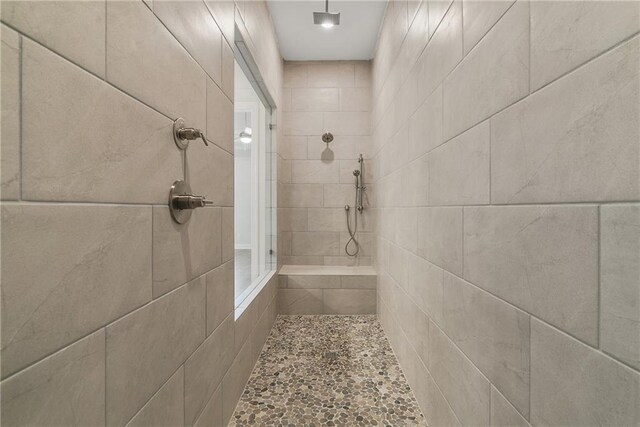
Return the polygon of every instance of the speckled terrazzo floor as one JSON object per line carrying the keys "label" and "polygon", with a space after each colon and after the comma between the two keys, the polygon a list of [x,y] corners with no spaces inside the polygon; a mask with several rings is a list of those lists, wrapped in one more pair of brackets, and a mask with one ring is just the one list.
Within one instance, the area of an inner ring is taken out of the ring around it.
{"label": "speckled terrazzo floor", "polygon": [[[426,426],[426,422],[409,387],[385,336],[382,328],[375,316],[278,316],[273,328],[230,422],[230,426],[402,426],[413,425]],[[324,357],[327,351],[336,351],[338,355],[334,361]]]}

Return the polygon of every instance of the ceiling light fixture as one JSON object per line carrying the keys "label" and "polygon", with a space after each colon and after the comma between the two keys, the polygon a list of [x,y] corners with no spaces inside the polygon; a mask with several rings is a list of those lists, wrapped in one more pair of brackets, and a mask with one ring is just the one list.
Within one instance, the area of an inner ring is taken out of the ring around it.
{"label": "ceiling light fixture", "polygon": [[331,28],[336,25],[340,25],[340,13],[330,13],[328,10],[328,0],[325,0],[325,12],[313,12],[314,24],[319,25],[325,28]]}
{"label": "ceiling light fixture", "polygon": [[246,144],[248,144],[252,142],[252,129],[248,127],[245,127],[245,129],[239,133],[239,137],[240,141]]}

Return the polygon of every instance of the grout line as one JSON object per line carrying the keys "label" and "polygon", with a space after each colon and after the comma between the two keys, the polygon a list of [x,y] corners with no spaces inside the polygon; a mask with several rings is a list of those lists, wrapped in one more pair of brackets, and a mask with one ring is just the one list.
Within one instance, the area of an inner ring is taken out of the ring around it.
{"label": "grout line", "polygon": [[492,409],[491,411],[492,405],[492,391],[495,387],[490,381],[489,385],[489,389],[488,398],[489,396],[488,402],[489,408],[488,412],[489,418],[489,426],[493,426],[495,424],[492,424]]}
{"label": "grout line", "polygon": [[[125,427],[127,427],[132,420],[139,414],[140,414],[145,407],[154,399],[167,384],[178,372],[184,366],[184,362],[178,366],[178,368],[171,373],[166,381],[164,381],[148,400],[145,401],[142,405],[125,423]],[[183,372],[183,400],[184,398],[184,380],[185,376]]]}
{"label": "grout line", "polygon": [[531,96],[532,95],[561,80],[580,70],[581,69],[618,48],[640,35],[640,31],[639,31],[618,42],[612,46],[604,50],[598,54],[581,63],[577,65],[573,68],[558,76],[531,92]]}
{"label": "grout line", "polygon": [[107,61],[108,55],[107,56],[108,44],[108,22],[107,24],[108,17],[108,0],[105,0],[105,22],[104,35],[105,39],[104,48],[104,79],[106,82],[107,78],[107,67],[108,59]]}
{"label": "grout line", "polygon": [[[138,203],[116,202],[95,202],[73,201],[41,200],[37,201],[25,200],[2,200],[2,205],[13,206],[40,206],[63,205],[76,206],[80,207],[84,206],[91,207],[103,206],[116,207],[137,207],[141,208],[146,207],[152,208],[153,207],[167,207],[167,203]],[[233,208],[233,206],[223,205],[211,205],[210,208]]]}
{"label": "grout line", "polygon": [[[446,142],[460,135],[485,120],[490,119],[507,109],[527,99],[532,95],[552,84],[568,76],[601,57],[624,44],[640,34],[640,32],[636,32],[636,33],[619,42],[583,63],[580,64],[565,73],[558,76],[549,82],[532,92],[530,84],[529,82],[529,94],[524,96],[492,114],[486,117],[479,122],[475,123],[471,126],[445,140]],[[486,36],[497,24],[504,16],[518,1],[515,1],[483,37],[461,60],[443,79],[442,83],[462,64],[467,56],[480,45],[480,43]],[[393,98],[395,100],[401,88],[404,83],[401,83]],[[385,107],[384,114],[393,105],[393,101]],[[530,59],[529,68],[529,81],[531,77],[530,67],[531,69],[531,61]],[[385,84],[389,79],[389,77],[385,78]],[[387,143],[383,143],[383,147],[389,143],[389,140]],[[531,55],[531,50],[529,47],[529,55]],[[531,26],[529,26],[529,32],[531,32]]]}
{"label": "grout line", "polygon": [[[426,365],[422,359],[418,354],[413,345],[406,335],[406,333],[399,322],[396,318],[393,312],[390,307],[389,308],[381,296],[380,300],[387,309],[391,316],[391,320],[395,322],[402,335],[415,355],[421,365],[422,365],[433,381],[433,383],[436,387],[447,404],[455,418],[459,421],[458,416],[451,405],[451,404],[433,377],[429,369]],[[407,382],[409,383],[408,377],[404,375],[404,371],[400,365],[400,360],[395,352],[391,346],[391,343],[385,335],[393,352]],[[429,317],[430,323],[435,323],[430,319]],[[378,322],[382,325],[382,322]]]}
{"label": "grout line", "polygon": [[[17,32],[21,37],[26,39],[49,52],[77,67],[91,76],[98,79],[111,88],[149,108],[173,122],[177,117],[173,117],[131,94],[126,91],[107,79],[107,66],[106,53],[107,44],[106,21],[107,17],[105,15],[105,76],[103,77],[90,70],[87,69],[82,65],[27,35],[22,33],[20,30],[2,21],[3,25]],[[203,72],[205,76],[205,85],[208,77],[215,83],[229,101],[234,104],[214,79],[210,77],[207,73],[182,45],[180,45]],[[218,147],[232,155],[232,153],[218,144],[212,141]],[[206,102],[205,104],[205,125],[206,123]],[[161,21],[154,14],[154,17],[163,25]],[[176,39],[171,32],[169,32],[172,38]],[[107,1],[105,4],[105,12],[107,9]],[[205,103],[206,101],[206,86],[205,88]]]}
{"label": "grout line", "polygon": [[489,204],[491,204],[493,199],[492,194],[492,161],[491,163],[492,155],[492,120],[490,119],[488,120],[489,132],[489,182],[488,180],[489,188]]}
{"label": "grout line", "polygon": [[[470,285],[479,291],[487,295],[496,299],[512,308],[529,316],[530,318],[540,322],[558,331],[596,352],[623,365],[628,368],[634,371],[639,371],[638,369],[619,359],[614,355],[612,355],[596,347],[592,344],[587,343],[580,338],[574,336],[570,333],[554,325],[532,313],[488,291],[439,265],[432,262],[420,256],[423,259],[462,281],[466,284]],[[396,285],[399,289],[403,291],[420,311],[430,318],[429,314],[424,312],[414,301],[412,297],[408,295],[404,289],[391,275],[387,270],[383,269],[383,274],[389,277]],[[388,244],[395,246],[405,252],[411,252],[391,242],[387,240]],[[437,324],[433,319],[432,321],[437,325]]]}
{"label": "grout line", "polygon": [[530,421],[532,409],[531,411],[531,381],[532,347],[531,332],[532,316],[528,313],[529,334],[529,338],[528,342],[529,346],[529,363],[528,382],[527,386],[529,391],[529,412],[528,417],[524,418],[528,420],[526,421]]}
{"label": "grout line", "polygon": [[[449,340],[451,344],[455,347],[454,351],[458,351],[467,362],[477,370],[481,377],[482,377],[488,382],[489,386],[494,385],[488,377],[475,363],[458,345],[455,340],[450,337],[444,330],[442,326],[441,328],[430,315],[426,313],[419,307],[402,287],[389,275],[387,275],[393,282],[400,292],[404,293],[418,310],[425,316],[426,316],[429,322],[429,329],[431,328],[431,324],[433,324],[445,338]],[[441,390],[434,378],[432,377],[436,385],[447,402],[449,401]],[[406,334],[406,333],[399,322],[397,322],[402,333]],[[415,353],[415,349],[409,340],[411,346]],[[450,404],[453,413],[457,416]],[[428,367],[426,371],[430,372]],[[530,364],[529,366],[529,372],[530,370]],[[491,391],[489,388],[489,394]],[[422,359],[418,356],[420,360]]]}
{"label": "grout line", "polygon": [[63,345],[63,346],[52,351],[16,371],[6,377],[2,378],[3,382],[12,377],[39,363],[74,344],[104,328],[106,333],[108,327],[118,322],[126,317],[155,303],[160,299],[167,297],[190,285],[210,272],[219,266],[219,265],[198,276],[193,278],[171,290],[161,295],[150,299],[143,304],[136,307],[114,319],[109,320],[104,324],[97,328],[89,331],[83,335],[72,341]]}
{"label": "grout line", "polygon": [[597,329],[597,333],[596,337],[597,341],[597,347],[601,350],[601,340],[600,333],[601,335],[602,312],[602,302],[601,269],[602,271],[601,262],[601,258],[602,224],[601,225],[602,220],[601,205],[597,205],[597,216],[597,262],[596,266],[597,274],[596,273],[598,290],[597,291],[597,320],[596,325]]}
{"label": "grout line", "polygon": [[18,70],[19,74],[18,76],[19,84],[18,102],[19,128],[19,140],[18,138],[19,146],[19,180],[18,185],[19,189],[18,194],[18,199],[20,202],[23,198],[23,189],[24,187],[23,182],[24,178],[23,151],[23,138],[24,132],[23,128],[24,124],[23,113],[23,74],[24,63],[23,44],[23,38],[20,32],[18,35]]}
{"label": "grout line", "polygon": [[532,49],[531,47],[532,31],[531,2],[532,0],[527,0],[529,9],[528,18],[528,35],[529,39],[528,48],[528,84],[529,88],[528,89],[529,95],[531,95],[531,83],[532,77],[531,68],[531,53]]}
{"label": "grout line", "polygon": [[109,425],[107,423],[107,389],[108,391],[107,382],[107,336],[106,325],[104,328],[104,338],[105,336],[104,343],[105,351],[104,358],[105,356],[104,363],[104,392],[105,390],[104,397],[104,419],[105,425]]}
{"label": "grout line", "polygon": [[[186,402],[186,359],[181,366],[183,369],[182,381],[183,393],[183,401],[182,408],[183,416],[182,418],[185,426],[187,425],[186,420],[186,405],[183,403]],[[208,401],[204,403],[202,410],[200,413],[190,425],[195,425],[198,418],[209,402]],[[219,387],[221,386],[222,378],[221,378]],[[206,334],[206,323],[205,325],[205,336]],[[213,393],[215,394],[215,389]],[[194,354],[192,353],[190,356]],[[205,339],[206,341],[206,336]],[[195,349],[194,352],[195,354]]]}

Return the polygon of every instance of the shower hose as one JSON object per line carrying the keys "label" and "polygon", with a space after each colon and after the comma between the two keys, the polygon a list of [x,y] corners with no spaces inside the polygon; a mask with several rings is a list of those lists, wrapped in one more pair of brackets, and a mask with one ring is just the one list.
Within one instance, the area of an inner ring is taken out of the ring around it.
{"label": "shower hose", "polygon": [[[350,215],[349,213],[350,209],[349,205],[345,205],[346,218],[347,226],[350,237],[345,246],[345,251],[348,256],[356,256],[359,252],[360,246],[355,236],[357,232],[358,222],[358,213],[356,208],[354,214],[354,226],[353,231],[351,227]],[[353,252],[349,252],[349,248],[352,243],[355,248]],[[358,199],[356,194],[356,200],[354,205],[357,209],[358,203]]]}

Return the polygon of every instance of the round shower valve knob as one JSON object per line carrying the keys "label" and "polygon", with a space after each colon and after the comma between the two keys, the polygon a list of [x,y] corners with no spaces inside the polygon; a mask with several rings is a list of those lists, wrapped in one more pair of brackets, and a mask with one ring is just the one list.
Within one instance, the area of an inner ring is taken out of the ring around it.
{"label": "round shower valve knob", "polygon": [[331,132],[325,132],[322,136],[322,141],[328,144],[328,143],[332,142],[334,138]]}

